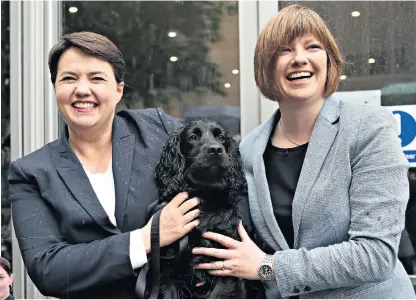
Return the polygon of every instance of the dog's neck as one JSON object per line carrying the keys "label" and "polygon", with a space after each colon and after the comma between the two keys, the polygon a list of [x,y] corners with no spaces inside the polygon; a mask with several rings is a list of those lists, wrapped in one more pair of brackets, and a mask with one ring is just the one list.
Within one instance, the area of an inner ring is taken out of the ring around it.
{"label": "dog's neck", "polygon": [[[187,191],[191,199],[193,197],[197,197],[201,200],[200,209],[203,210],[229,209],[233,209],[236,207],[237,199],[230,199],[230,194],[228,189],[221,189],[209,187],[205,187],[201,188],[191,188]],[[226,199],[228,201],[223,201]]]}

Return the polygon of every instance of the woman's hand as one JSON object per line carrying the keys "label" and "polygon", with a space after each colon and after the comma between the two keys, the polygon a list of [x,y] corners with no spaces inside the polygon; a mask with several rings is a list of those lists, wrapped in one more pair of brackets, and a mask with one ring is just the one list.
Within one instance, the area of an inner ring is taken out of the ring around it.
{"label": "woman's hand", "polygon": [[217,258],[217,261],[209,263],[202,263],[196,266],[195,269],[202,269],[209,270],[210,275],[223,276],[231,276],[243,278],[251,280],[261,280],[258,274],[258,270],[266,254],[250,239],[241,222],[240,223],[238,229],[239,234],[242,241],[237,241],[229,237],[219,234],[211,232],[203,233],[203,237],[217,242],[228,248],[227,249],[205,248],[195,248],[192,250],[192,254],[205,255]]}
{"label": "woman's hand", "polygon": [[[197,226],[199,225],[200,221],[196,219],[199,215],[199,209],[194,209],[200,202],[198,198],[194,198],[187,200],[188,194],[185,192],[177,194],[162,210],[159,221],[160,223],[159,227],[160,233],[160,247],[167,246],[181,238]],[[146,252],[150,253],[150,235],[153,216],[143,229]]]}

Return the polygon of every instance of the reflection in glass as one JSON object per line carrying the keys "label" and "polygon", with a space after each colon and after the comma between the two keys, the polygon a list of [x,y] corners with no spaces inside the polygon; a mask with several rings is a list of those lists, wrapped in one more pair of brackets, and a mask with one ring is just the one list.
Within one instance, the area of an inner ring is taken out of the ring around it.
{"label": "reflection in glass", "polygon": [[12,264],[11,233],[11,218],[10,203],[8,197],[8,183],[7,181],[8,169],[10,161],[10,83],[10,38],[9,33],[10,17],[9,10],[10,5],[8,1],[1,1],[1,49],[1,105],[1,240],[1,257],[8,259]]}
{"label": "reflection in glass", "polygon": [[132,108],[161,107],[170,114],[184,122],[197,117],[213,118],[224,125],[238,139],[240,122],[239,75],[234,71],[239,67],[238,44],[238,25],[237,2],[203,1],[128,1],[124,2],[72,1],[64,1],[63,6],[63,14],[64,18],[63,33],[79,31],[92,31],[105,35],[117,44],[123,54],[127,64],[126,85],[124,99],[117,109]]}

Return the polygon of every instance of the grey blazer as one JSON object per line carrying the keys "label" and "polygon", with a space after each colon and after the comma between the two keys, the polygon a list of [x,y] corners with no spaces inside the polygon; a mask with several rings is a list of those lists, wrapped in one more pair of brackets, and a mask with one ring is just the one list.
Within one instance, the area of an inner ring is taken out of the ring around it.
{"label": "grey blazer", "polygon": [[294,250],[289,248],[274,216],[265,171],[263,155],[273,128],[273,117],[255,129],[240,145],[248,186],[250,211],[256,232],[267,245],[276,251],[274,255],[276,280],[266,283],[267,298],[283,298],[297,295],[301,298],[415,298],[415,293],[410,280],[402,265],[397,258],[398,247],[405,220],[404,215],[409,193],[407,174],[408,163],[402,152],[394,119],[386,108],[344,103],[331,97],[326,99],[315,123],[293,201]]}

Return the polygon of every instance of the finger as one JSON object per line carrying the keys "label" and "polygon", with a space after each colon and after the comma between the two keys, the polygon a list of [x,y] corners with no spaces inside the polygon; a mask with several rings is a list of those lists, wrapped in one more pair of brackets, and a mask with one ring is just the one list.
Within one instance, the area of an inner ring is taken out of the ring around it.
{"label": "finger", "polygon": [[233,276],[233,274],[232,270],[224,269],[226,270],[214,270],[208,271],[208,273],[214,276]]}
{"label": "finger", "polygon": [[242,222],[240,222],[238,226],[238,232],[240,237],[242,241],[249,240],[251,240],[246,231],[243,225],[242,226]]}
{"label": "finger", "polygon": [[177,194],[170,202],[169,204],[175,206],[175,207],[179,207],[188,197],[188,193],[184,192]]}
{"label": "finger", "polygon": [[[222,261],[217,261],[213,262],[207,263],[202,263],[195,266],[194,269],[209,270],[222,270],[224,265],[224,262]],[[225,268],[224,269],[225,271]]]}
{"label": "finger", "polygon": [[217,233],[210,232],[206,232],[201,235],[205,238],[215,241],[228,248],[237,248],[240,242],[235,240],[231,238]]}
{"label": "finger", "polygon": [[232,250],[224,249],[210,248],[200,247],[196,247],[192,249],[192,254],[199,255],[203,255],[208,256],[225,259],[230,259],[233,257],[233,253]]}
{"label": "finger", "polygon": [[179,206],[179,211],[180,209],[181,214],[185,214],[186,213],[198,205],[199,205],[200,201],[198,198],[193,198],[184,202]]}
{"label": "finger", "polygon": [[183,226],[183,233],[184,235],[188,233],[200,224],[200,222],[198,218],[197,220],[193,220],[195,221],[190,222]]}
{"label": "finger", "polygon": [[183,219],[184,223],[185,224],[186,224],[192,221],[198,217],[200,213],[201,212],[197,209],[193,210],[184,215]]}

